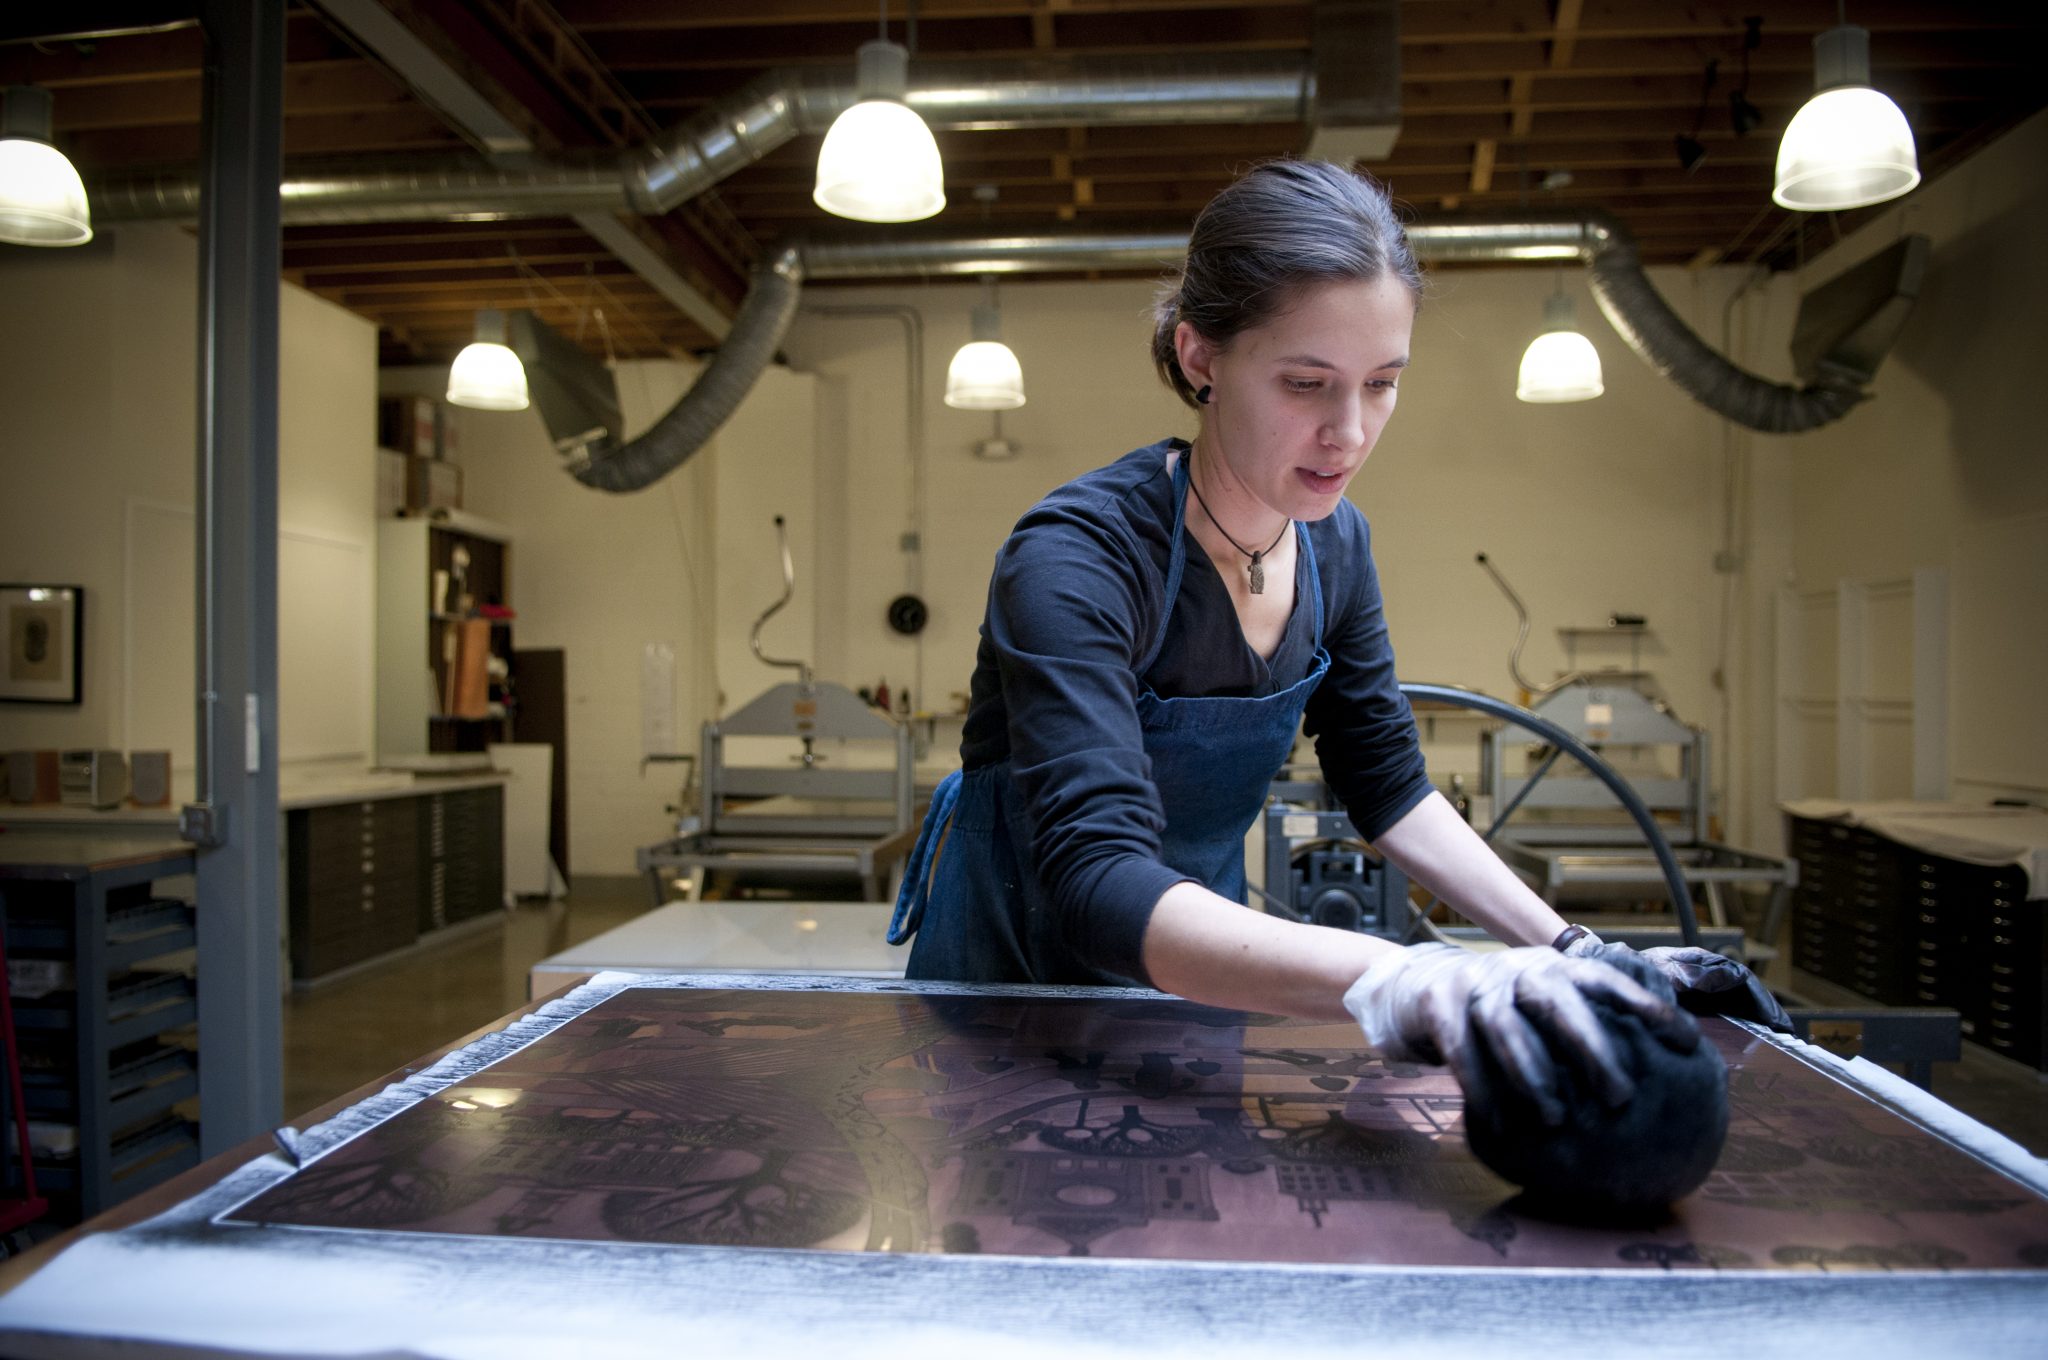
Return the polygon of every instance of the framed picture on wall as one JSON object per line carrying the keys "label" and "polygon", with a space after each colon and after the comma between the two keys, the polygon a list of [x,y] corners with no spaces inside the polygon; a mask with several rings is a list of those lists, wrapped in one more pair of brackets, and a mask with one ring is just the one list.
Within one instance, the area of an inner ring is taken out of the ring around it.
{"label": "framed picture on wall", "polygon": [[0,702],[79,704],[82,698],[81,671],[84,588],[65,585],[0,584],[0,628],[4,628],[5,646],[4,660],[0,660]]}

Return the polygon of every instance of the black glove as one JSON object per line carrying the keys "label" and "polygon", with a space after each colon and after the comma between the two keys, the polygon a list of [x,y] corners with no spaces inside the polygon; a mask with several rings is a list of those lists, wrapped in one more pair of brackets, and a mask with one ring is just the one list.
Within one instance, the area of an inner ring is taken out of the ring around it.
{"label": "black glove", "polygon": [[1605,942],[1597,935],[1579,926],[1580,933],[1561,950],[1568,956],[1610,961],[1619,954],[1634,954],[1646,961],[1671,982],[1681,1005],[1696,1014],[1723,1015],[1759,1022],[1779,1033],[1793,1033],[1790,1018],[1761,980],[1745,966],[1711,950],[1697,947],[1659,947],[1638,951],[1620,943]]}

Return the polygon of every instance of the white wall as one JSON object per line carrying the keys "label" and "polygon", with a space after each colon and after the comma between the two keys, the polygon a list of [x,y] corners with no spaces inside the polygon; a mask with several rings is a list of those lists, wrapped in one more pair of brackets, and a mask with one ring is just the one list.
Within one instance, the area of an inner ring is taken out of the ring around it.
{"label": "white wall", "polygon": [[2042,114],[1921,189],[1808,265],[1795,284],[1809,290],[1912,231],[1932,237],[1932,261],[1921,298],[1894,352],[1877,375],[1873,399],[1836,425],[1800,438],[1790,453],[1791,583],[1797,589],[1827,590],[1840,581],[1897,580],[1925,568],[1946,568],[1950,579],[1948,719],[1953,796],[1970,801],[2001,795],[2048,799],[2048,713],[2037,700],[2038,679],[2048,668],[2048,402],[2041,317],[2048,312],[2048,265],[2038,235],[2048,204],[2040,169],[2048,160],[2048,114]]}
{"label": "white wall", "polygon": [[[0,248],[0,429],[0,580],[81,584],[87,589],[83,703],[75,708],[0,704],[0,747],[171,748],[184,786],[193,749],[193,501],[196,478],[196,253],[192,236],[171,224],[116,227],[78,251]],[[373,325],[287,284],[281,288],[279,479],[280,741],[284,760],[361,759],[369,752],[376,342]]]}
{"label": "white wall", "polygon": [[[721,711],[720,689],[738,704],[787,674],[763,668],[746,650],[747,627],[782,591],[771,520],[779,512],[790,519],[801,594],[770,626],[763,642],[771,654],[803,655],[813,646],[816,591],[810,548],[814,517],[811,381],[804,375],[771,368],[720,433],[674,473],[644,491],[620,495],[585,488],[563,472],[537,412],[460,412],[466,508],[510,528],[515,646],[564,649],[566,665],[570,858],[574,875],[633,873],[635,849],[674,833],[666,808],[680,793],[682,765],[642,766],[642,654],[648,643],[669,643],[676,651],[674,728],[681,751],[696,753],[700,723]],[[636,435],[672,406],[695,376],[695,365],[654,361],[621,363],[616,381],[627,431]]]}
{"label": "white wall", "polygon": [[[1465,271],[1440,274],[1421,314],[1396,416],[1350,494],[1371,519],[1403,678],[1454,682],[1513,696],[1505,659],[1515,636],[1512,610],[1472,559],[1486,551],[1526,599],[1535,621],[1522,669],[1540,682],[1566,667],[1558,626],[1603,623],[1614,610],[1646,614],[1655,633],[1642,658],[1681,716],[1718,728],[1724,705],[1712,679],[1719,661],[1721,579],[1713,573],[1725,452],[1719,422],[1648,369],[1601,321],[1576,270],[1564,276],[1606,369],[1607,394],[1591,404],[1536,408],[1513,399],[1515,370],[1557,276],[1551,271]],[[908,524],[903,339],[891,324],[801,314],[784,348],[820,381],[820,503],[844,503],[844,517],[820,519],[820,579],[840,595],[821,600],[820,648],[824,674],[848,684],[917,684],[919,703],[949,709],[969,683],[991,559],[1014,520],[1050,487],[1165,434],[1193,434],[1195,418],[1160,386],[1148,358],[1150,283],[1006,283],[1001,292],[1004,334],[1024,365],[1029,404],[1003,417],[1003,431],[1023,448],[1015,462],[983,463],[969,450],[992,430],[991,416],[948,410],[939,400],[949,356],[966,339],[975,285],[936,283],[902,291],[814,289],[809,300],[829,305],[907,303],[923,313],[929,501],[923,574],[932,614],[919,684],[917,646],[887,631],[883,610],[910,574],[897,540]],[[1715,338],[1741,272],[1657,270],[1652,277],[1680,313]],[[1430,754],[1438,775],[1477,770],[1476,727],[1443,718]],[[1580,649],[1578,664],[1627,664],[1627,652]],[[1728,683],[1738,692],[1750,678],[1736,666]]]}

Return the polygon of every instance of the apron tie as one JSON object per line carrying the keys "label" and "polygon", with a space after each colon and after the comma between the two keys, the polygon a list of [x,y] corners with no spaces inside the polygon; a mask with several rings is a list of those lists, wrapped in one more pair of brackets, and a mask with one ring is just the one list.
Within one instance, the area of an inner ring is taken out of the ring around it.
{"label": "apron tie", "polygon": [[964,776],[964,771],[956,770],[948,774],[937,787],[899,888],[898,899],[885,938],[889,946],[903,945],[917,930],[928,904],[930,871],[946,826],[956,805]]}

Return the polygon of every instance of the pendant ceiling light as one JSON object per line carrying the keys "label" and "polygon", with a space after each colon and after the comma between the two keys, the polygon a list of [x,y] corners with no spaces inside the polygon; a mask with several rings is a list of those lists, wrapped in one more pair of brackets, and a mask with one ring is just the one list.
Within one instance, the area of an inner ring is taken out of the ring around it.
{"label": "pendant ceiling light", "polygon": [[451,367],[446,399],[452,404],[474,409],[508,411],[525,409],[530,405],[526,375],[519,357],[505,345],[504,315],[500,310],[488,309],[477,312],[475,340],[460,352]]}
{"label": "pendant ceiling light", "polygon": [[1572,300],[1560,290],[1545,303],[1545,330],[1530,343],[1521,361],[1516,395],[1522,401],[1534,403],[1561,403],[1588,400],[1601,396],[1604,388],[1600,357],[1589,340],[1576,329]]}
{"label": "pendant ceiling light", "polygon": [[1814,38],[1816,94],[1795,114],[1780,143],[1772,198],[1779,206],[1800,211],[1839,211],[1872,205],[1907,193],[1920,182],[1914,138],[1902,112],[1892,100],[1870,86],[1869,35],[1864,28],[1843,24]]}
{"label": "pendant ceiling light", "polygon": [[942,166],[936,142],[923,119],[904,102],[908,87],[908,50],[886,38],[886,3],[883,8],[883,37],[860,46],[857,56],[857,103],[839,115],[827,133],[819,155],[813,198],[816,205],[838,216],[869,222],[899,222],[926,219],[945,207]]}
{"label": "pendant ceiling light", "polygon": [[1000,340],[1000,313],[996,303],[993,276],[984,276],[986,301],[972,310],[972,339],[955,354],[949,366],[944,401],[946,405],[959,409],[1000,411],[1019,408],[1025,404],[1021,366],[1014,352]]}
{"label": "pendant ceiling light", "polygon": [[51,94],[35,86],[11,86],[5,92],[4,113],[0,113],[0,242],[49,247],[81,245],[93,236],[86,194],[78,172],[52,143]]}

